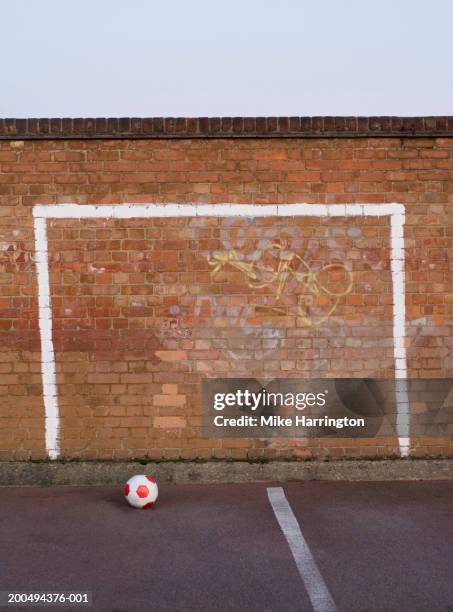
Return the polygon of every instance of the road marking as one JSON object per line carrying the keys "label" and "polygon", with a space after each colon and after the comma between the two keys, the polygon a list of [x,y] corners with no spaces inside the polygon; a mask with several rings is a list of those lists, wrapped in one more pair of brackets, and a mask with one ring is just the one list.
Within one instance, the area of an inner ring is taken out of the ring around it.
{"label": "road marking", "polygon": [[300,527],[282,488],[280,487],[267,488],[268,497],[280,527],[286,539],[307,592],[313,608],[314,612],[336,612],[336,606],[313,557],[309,547],[302,534]]}

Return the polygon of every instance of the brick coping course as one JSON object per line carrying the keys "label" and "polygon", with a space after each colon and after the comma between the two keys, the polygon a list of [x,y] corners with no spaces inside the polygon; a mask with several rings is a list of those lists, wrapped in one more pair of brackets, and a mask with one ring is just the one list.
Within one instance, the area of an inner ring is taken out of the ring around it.
{"label": "brick coping course", "polygon": [[144,139],[222,138],[340,138],[389,137],[405,138],[422,137],[453,137],[453,116],[400,117],[396,116],[366,117],[336,117],[332,116],[306,117],[210,117],[180,118],[168,117],[138,118],[131,117],[115,118],[0,118],[0,139],[6,140],[27,139]]}

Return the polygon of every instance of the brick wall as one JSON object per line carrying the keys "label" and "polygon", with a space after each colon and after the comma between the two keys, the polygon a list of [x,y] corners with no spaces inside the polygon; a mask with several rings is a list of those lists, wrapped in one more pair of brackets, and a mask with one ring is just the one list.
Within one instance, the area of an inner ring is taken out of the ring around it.
{"label": "brick wall", "polygon": [[[388,217],[330,218],[270,218],[58,219],[48,221],[49,267],[60,418],[60,454],[66,458],[195,458],[288,457],[390,455],[399,451],[396,439],[379,438],[367,440],[211,439],[201,436],[201,381],[204,376],[301,377],[393,376],[392,305]],[[168,133],[153,120],[91,120],[0,121],[0,459],[45,458],[45,430],[32,209],[35,204],[202,203],[403,203],[405,207],[407,353],[410,378],[453,376],[453,139],[451,118],[416,118],[409,124],[395,118],[367,119],[366,125],[353,118],[324,118],[322,123],[295,118],[272,120],[231,120],[230,133],[220,133],[223,120],[172,120]],[[316,294],[290,279],[280,295],[272,282],[260,287],[248,273],[253,263],[272,269],[284,251],[293,255],[293,269],[308,265],[331,292]],[[413,438],[412,454],[452,455],[452,438]],[[327,262],[336,261],[336,269],[324,269]]]}

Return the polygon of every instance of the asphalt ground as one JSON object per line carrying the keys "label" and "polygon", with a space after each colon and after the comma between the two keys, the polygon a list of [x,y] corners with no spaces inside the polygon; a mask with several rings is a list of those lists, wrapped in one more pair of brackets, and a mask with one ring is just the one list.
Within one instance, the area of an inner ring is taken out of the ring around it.
{"label": "asphalt ground", "polygon": [[[162,485],[155,509],[133,510],[122,497],[122,483],[117,487],[0,487],[0,591],[92,591],[93,609],[103,611],[263,611],[426,612],[453,612],[453,481],[397,482],[295,482],[282,484]],[[9,607],[0,609],[48,610],[52,607]],[[83,610],[76,606],[53,609]]]}

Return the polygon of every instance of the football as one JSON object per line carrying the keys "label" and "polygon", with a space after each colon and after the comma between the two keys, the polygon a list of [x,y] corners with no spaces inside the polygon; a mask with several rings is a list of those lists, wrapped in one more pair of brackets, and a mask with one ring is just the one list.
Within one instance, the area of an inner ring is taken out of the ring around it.
{"label": "football", "polygon": [[156,482],[152,476],[148,475],[135,475],[128,480],[124,487],[124,494],[129,504],[133,507],[143,509],[151,507],[154,505],[158,496],[158,487]]}

